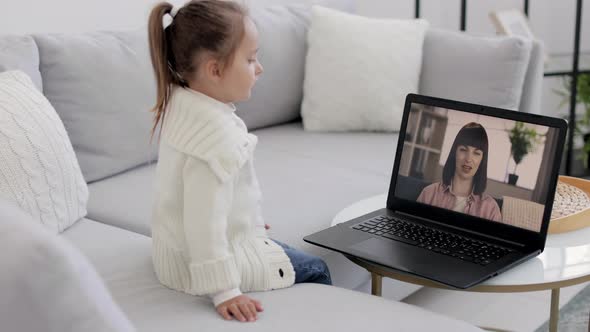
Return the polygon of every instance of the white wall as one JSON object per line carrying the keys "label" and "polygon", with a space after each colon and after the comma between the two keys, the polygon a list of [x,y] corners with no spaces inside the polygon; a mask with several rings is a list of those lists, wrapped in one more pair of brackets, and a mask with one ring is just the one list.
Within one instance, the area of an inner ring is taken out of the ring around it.
{"label": "white wall", "polygon": [[[14,34],[48,32],[76,32],[98,30],[134,29],[145,25],[150,8],[158,0],[17,0],[0,0],[0,34]],[[575,0],[530,0],[530,21],[533,32],[540,38],[544,40],[551,54],[569,52],[573,49],[573,39]],[[472,33],[494,34],[494,30],[488,17],[489,12],[496,9],[522,8],[523,0],[502,0],[486,1],[470,0],[467,5],[468,11],[467,29]],[[421,10],[422,16],[430,21],[432,26],[458,30],[460,0],[422,0]],[[367,16],[380,17],[411,18],[414,14],[414,0],[356,0],[359,13]],[[590,52],[590,25],[587,21],[582,27],[582,49]],[[314,0],[246,0],[246,2],[267,4],[274,3],[305,2],[310,3]],[[590,18],[590,3],[586,3],[583,9],[583,18]],[[185,0],[169,0],[174,4],[182,4]]]}
{"label": "white wall", "polygon": [[[535,35],[544,41],[551,53],[561,53],[573,51],[575,0],[535,0],[529,2],[530,25]],[[467,30],[472,33],[483,34],[494,34],[495,30],[488,17],[490,11],[513,8],[523,9],[524,0],[503,0],[485,1],[469,0],[467,4]],[[423,17],[429,20],[432,26],[448,29],[459,30],[460,22],[460,0],[421,0],[421,13]],[[358,12],[364,15],[376,17],[390,17],[409,18],[414,17],[414,0],[395,1],[379,0],[357,0]],[[582,26],[582,46],[583,50],[590,51],[590,24],[586,22]],[[582,19],[590,17],[590,3],[584,3]]]}
{"label": "white wall", "polygon": [[[60,32],[79,32],[99,30],[137,29],[145,26],[150,8],[159,0],[0,0],[0,34],[14,34]],[[530,0],[530,22],[533,32],[544,41],[549,53],[570,53],[573,48],[573,39],[575,0]],[[467,28],[469,32],[481,34],[493,34],[494,30],[488,16],[491,10],[510,8],[522,8],[523,0],[497,0],[491,1],[469,0]],[[421,15],[431,22],[431,26],[459,30],[460,0],[421,0]],[[356,0],[358,12],[364,15],[376,17],[412,18],[414,14],[414,0]],[[552,90],[560,85],[560,78],[546,78],[545,82],[542,113],[547,114],[558,114],[557,106],[559,102]],[[590,52],[590,25],[586,19],[590,18],[590,3],[586,2],[583,8],[582,41],[581,47],[583,51]],[[315,0],[241,0],[246,2],[264,4],[298,2],[310,3]],[[182,4],[185,0],[169,0],[174,4]]]}
{"label": "white wall", "polygon": [[[152,5],[158,2],[157,0],[42,0],[0,0],[0,34],[13,34],[59,32],[81,32],[97,30],[115,30],[140,28],[147,25],[147,18]],[[184,0],[171,0],[170,3],[183,4]]]}

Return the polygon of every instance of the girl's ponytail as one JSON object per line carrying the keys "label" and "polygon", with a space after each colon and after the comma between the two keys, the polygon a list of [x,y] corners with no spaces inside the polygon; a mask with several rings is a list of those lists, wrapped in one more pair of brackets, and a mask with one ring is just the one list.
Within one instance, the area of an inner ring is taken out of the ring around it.
{"label": "girl's ponytail", "polygon": [[173,5],[167,2],[161,2],[154,7],[149,15],[148,28],[149,44],[151,60],[154,71],[157,84],[157,101],[152,111],[155,113],[154,122],[151,133],[152,139],[159,123],[164,121],[165,109],[168,103],[170,96],[170,90],[171,84],[175,82],[174,75],[171,70],[170,66],[168,44],[163,24],[163,19],[164,15],[169,14],[173,10]]}

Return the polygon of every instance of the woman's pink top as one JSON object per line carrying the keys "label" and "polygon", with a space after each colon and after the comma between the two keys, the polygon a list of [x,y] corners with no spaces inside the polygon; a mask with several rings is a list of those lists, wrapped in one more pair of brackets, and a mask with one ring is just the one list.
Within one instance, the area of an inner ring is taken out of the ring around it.
{"label": "woman's pink top", "polygon": [[[500,210],[497,203],[491,196],[484,193],[477,195],[471,193],[467,198],[467,202],[465,208],[464,213],[490,220],[501,222],[502,218]],[[454,204],[455,206],[456,195],[452,192],[451,187],[446,185],[441,182],[436,182],[424,188],[418,198],[417,202],[428,204],[446,209],[453,210]]]}

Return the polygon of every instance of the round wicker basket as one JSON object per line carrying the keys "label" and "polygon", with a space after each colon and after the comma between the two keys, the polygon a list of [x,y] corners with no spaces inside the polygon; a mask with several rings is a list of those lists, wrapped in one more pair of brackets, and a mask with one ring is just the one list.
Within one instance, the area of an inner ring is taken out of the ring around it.
{"label": "round wicker basket", "polygon": [[585,227],[590,226],[590,181],[578,178],[566,176],[559,176],[559,180],[556,189],[550,223],[548,232],[553,234],[571,231]]}

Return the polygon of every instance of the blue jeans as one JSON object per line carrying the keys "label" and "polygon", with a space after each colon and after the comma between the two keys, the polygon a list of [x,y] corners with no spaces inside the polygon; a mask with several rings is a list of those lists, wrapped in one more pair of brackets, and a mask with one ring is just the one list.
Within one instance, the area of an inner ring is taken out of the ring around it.
{"label": "blue jeans", "polygon": [[329,270],[327,264],[322,259],[291,247],[283,243],[273,239],[273,241],[282,247],[289,258],[294,268],[295,274],[295,283],[316,283],[330,285],[332,284]]}

